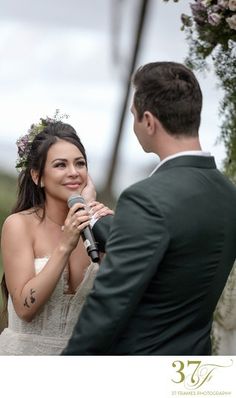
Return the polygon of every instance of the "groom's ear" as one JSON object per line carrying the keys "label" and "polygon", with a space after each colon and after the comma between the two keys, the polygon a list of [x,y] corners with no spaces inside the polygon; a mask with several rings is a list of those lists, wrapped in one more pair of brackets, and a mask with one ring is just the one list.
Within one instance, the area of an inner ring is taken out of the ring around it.
{"label": "groom's ear", "polygon": [[145,122],[145,126],[147,130],[148,135],[153,135],[153,134],[155,130],[155,117],[151,112],[147,111],[145,111],[143,115],[143,121]]}

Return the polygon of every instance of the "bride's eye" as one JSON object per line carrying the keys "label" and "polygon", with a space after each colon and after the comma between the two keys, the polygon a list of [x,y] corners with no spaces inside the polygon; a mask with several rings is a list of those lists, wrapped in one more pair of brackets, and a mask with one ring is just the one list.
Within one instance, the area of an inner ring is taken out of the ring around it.
{"label": "bride's eye", "polygon": [[65,167],[65,163],[61,162],[54,165],[56,166],[53,167],[57,168],[61,168]]}
{"label": "bride's eye", "polygon": [[86,164],[84,160],[81,160],[76,163],[78,167],[86,167]]}

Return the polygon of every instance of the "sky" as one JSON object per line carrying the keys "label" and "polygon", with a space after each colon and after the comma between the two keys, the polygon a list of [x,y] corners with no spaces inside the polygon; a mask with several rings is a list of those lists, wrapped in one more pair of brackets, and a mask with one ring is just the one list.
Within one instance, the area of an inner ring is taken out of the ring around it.
{"label": "sky", "polygon": [[[69,115],[68,123],[75,127],[86,148],[89,161],[89,171],[96,185],[101,188],[105,180],[125,88],[124,83],[128,71],[129,59],[132,49],[139,0],[44,0],[36,1],[28,0],[0,0],[0,106],[1,112],[0,135],[0,166],[13,172],[16,154],[15,142],[19,136],[24,135],[33,122],[38,122],[40,117],[53,116],[56,109]],[[180,0],[178,4],[170,0],[168,4],[161,0],[151,0],[137,66],[154,61],[170,61],[183,62],[188,50],[185,33],[180,30],[181,26],[180,16],[182,12],[190,13],[189,0]],[[157,155],[145,154],[139,145],[132,129],[132,116],[128,110],[113,187],[115,195],[119,194],[125,187],[145,177],[158,161]],[[204,100],[200,136],[203,149],[209,151],[215,156],[217,164],[220,168],[226,152],[223,144],[218,142],[220,121],[217,113],[222,95],[212,70],[206,76],[197,74],[203,93]]]}

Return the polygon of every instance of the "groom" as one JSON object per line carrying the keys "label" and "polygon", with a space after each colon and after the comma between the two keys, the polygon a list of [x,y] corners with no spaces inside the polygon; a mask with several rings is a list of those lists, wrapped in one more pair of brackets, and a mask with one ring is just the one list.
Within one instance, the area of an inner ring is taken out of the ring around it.
{"label": "groom", "polygon": [[[106,247],[106,255],[101,264],[93,289],[88,298],[68,345],[62,355],[211,355],[211,341],[210,336],[213,312],[223,289],[236,256],[236,189],[226,177],[217,170],[214,158],[208,153],[202,151],[198,134],[202,104],[202,94],[198,83],[192,72],[183,65],[172,62],[154,62],[141,67],[134,75],[133,82],[135,91],[131,110],[134,118],[134,131],[144,151],[157,153],[161,161],[150,176],[126,189],[119,198]],[[94,233],[105,241],[107,227],[103,229],[106,216],[95,224]]]}

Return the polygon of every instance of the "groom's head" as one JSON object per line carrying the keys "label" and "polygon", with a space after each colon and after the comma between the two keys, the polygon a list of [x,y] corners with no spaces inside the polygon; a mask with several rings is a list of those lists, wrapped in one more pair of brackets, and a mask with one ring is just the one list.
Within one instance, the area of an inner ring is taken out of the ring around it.
{"label": "groom's head", "polygon": [[132,110],[139,123],[146,116],[145,112],[153,115],[158,120],[169,135],[176,136],[194,137],[198,136],[198,132],[200,124],[202,101],[202,93],[198,81],[190,69],[181,64],[173,62],[153,62],[140,67],[136,72],[133,77],[134,92]]}

